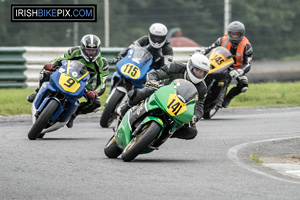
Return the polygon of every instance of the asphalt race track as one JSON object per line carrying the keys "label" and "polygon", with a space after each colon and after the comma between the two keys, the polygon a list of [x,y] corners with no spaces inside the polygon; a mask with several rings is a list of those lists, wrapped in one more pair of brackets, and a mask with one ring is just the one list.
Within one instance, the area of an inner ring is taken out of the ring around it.
{"label": "asphalt race track", "polygon": [[[104,154],[103,149],[108,140],[113,134],[112,128],[104,129],[99,126],[99,113],[76,118],[73,129],[64,128],[45,135],[44,139],[33,141],[27,140],[27,134],[31,126],[30,116],[0,117],[0,199],[51,199],[82,199],[86,200],[93,199],[113,200],[118,199],[145,200],[168,199],[177,200],[188,199],[231,200],[235,199],[250,200],[281,200],[286,199],[293,200],[300,199],[300,178],[297,174],[298,169],[285,170],[286,173],[281,173],[276,169],[258,164],[250,159],[250,155],[269,157],[300,156],[300,107],[286,108],[241,108],[221,110],[212,120],[202,120],[197,123],[198,135],[194,140],[169,139],[159,150],[149,154],[139,155],[134,161],[126,163],[119,159],[108,159]],[[290,171],[296,172],[292,177],[288,172]],[[300,166],[300,161],[296,165]]]}

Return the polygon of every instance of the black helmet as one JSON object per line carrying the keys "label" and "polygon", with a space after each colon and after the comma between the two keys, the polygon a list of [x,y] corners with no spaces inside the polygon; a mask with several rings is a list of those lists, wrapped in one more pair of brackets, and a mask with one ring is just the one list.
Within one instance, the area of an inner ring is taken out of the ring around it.
{"label": "black helmet", "polygon": [[89,62],[94,62],[99,57],[100,53],[101,43],[100,39],[96,36],[91,34],[89,34],[82,37],[80,44],[81,42],[81,54],[86,61]]}
{"label": "black helmet", "polygon": [[231,43],[238,44],[242,39],[245,34],[245,28],[244,24],[238,21],[233,21],[235,22],[230,23],[227,30],[229,38],[229,40]]}

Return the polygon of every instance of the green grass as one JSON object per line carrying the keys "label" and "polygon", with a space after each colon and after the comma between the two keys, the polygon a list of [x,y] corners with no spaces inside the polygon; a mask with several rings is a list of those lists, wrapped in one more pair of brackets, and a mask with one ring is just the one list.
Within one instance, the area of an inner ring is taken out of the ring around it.
{"label": "green grass", "polygon": [[[293,106],[300,106],[300,82],[280,83],[275,82],[273,83],[250,84],[247,92],[239,95],[233,99],[229,107],[252,107],[265,106],[270,107]],[[0,109],[0,115],[11,115],[30,114],[31,103],[27,103],[26,96],[34,92],[34,88],[25,88],[23,89],[0,89],[0,100],[1,104]],[[100,97],[102,106],[101,108],[103,111],[105,100],[107,99],[108,95],[109,88],[107,88],[106,92]]]}
{"label": "green grass", "polygon": [[250,83],[248,91],[237,96],[231,101],[230,107],[245,107],[252,106],[250,107],[267,106],[273,107],[288,106],[300,106],[300,82],[280,83],[275,82],[273,83],[251,84]]}
{"label": "green grass", "polygon": [[[27,99],[26,99],[28,95],[34,93],[35,89],[36,88],[25,88],[23,89],[19,88],[13,89],[9,88],[11,89],[0,89],[0,103],[1,101],[0,110],[0,115],[14,115],[31,114],[31,103],[27,102]],[[105,93],[100,97],[101,103],[101,109],[103,110],[105,102],[108,96],[109,88],[107,88]],[[79,101],[83,101],[82,99]]]}
{"label": "green grass", "polygon": [[283,58],[283,60],[288,61],[300,60],[300,54],[298,55],[286,57]]}

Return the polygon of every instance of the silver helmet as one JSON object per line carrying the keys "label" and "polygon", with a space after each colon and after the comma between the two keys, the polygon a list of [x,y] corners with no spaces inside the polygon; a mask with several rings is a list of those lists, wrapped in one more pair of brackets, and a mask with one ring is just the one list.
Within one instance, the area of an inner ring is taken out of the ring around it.
{"label": "silver helmet", "polygon": [[81,43],[81,48],[80,46],[81,54],[86,61],[88,62],[92,62],[96,61],[96,60],[99,56],[100,55],[101,41],[97,36],[90,34],[83,36],[80,43]]}
{"label": "silver helmet", "polygon": [[244,24],[239,21],[235,21],[231,23],[230,23],[227,30],[228,36],[229,36],[229,40],[231,43],[238,44],[242,39],[245,34],[245,28]]}

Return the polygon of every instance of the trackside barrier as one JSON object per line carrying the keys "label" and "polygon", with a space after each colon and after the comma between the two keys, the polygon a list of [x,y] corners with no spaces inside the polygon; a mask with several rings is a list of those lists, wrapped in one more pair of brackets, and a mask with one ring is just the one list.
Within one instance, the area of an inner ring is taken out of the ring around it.
{"label": "trackside barrier", "polygon": [[[26,60],[26,65],[27,69],[24,73],[27,78],[26,82],[27,86],[38,86],[38,83],[39,73],[45,63],[49,63],[51,61],[64,55],[64,53],[70,48],[68,47],[53,47],[55,48],[47,47],[25,47],[26,51],[23,55]],[[113,59],[123,48],[101,48],[101,53],[108,61]],[[109,79],[108,77],[107,83],[109,86],[111,77],[116,66],[112,65],[110,67]]]}
{"label": "trackside barrier", "polygon": [[0,47],[0,88],[7,87],[25,87],[26,83],[25,82],[27,78],[24,73],[26,69],[25,62],[26,64],[26,60],[22,55],[26,52],[25,48],[21,47],[8,47],[4,48]]}
{"label": "trackside barrier", "polygon": [[[29,86],[38,87],[39,73],[45,63],[48,63],[54,59],[62,56],[70,47],[0,47],[0,88],[17,87],[27,87]],[[186,59],[194,50],[189,49],[185,48],[179,48],[174,52],[175,56],[174,57],[177,62],[185,61]],[[109,61],[113,59],[123,48],[102,48],[101,51],[102,55]],[[110,65],[110,69],[109,76],[107,81],[107,85],[110,85],[111,76],[115,70],[115,65]]]}
{"label": "trackside barrier", "polygon": [[[39,73],[45,63],[49,63],[50,61],[63,55],[70,47],[0,47],[0,88],[38,86]],[[247,75],[250,82],[285,81],[300,81],[300,68],[299,61],[253,61],[251,70]],[[174,61],[179,62],[186,62],[197,48],[198,47],[174,47]],[[102,56],[106,57],[108,61],[112,60],[123,48],[118,47],[118,48],[101,48]],[[112,75],[115,70],[115,65],[110,65],[110,73],[107,81],[107,85],[110,85],[110,80]]]}

